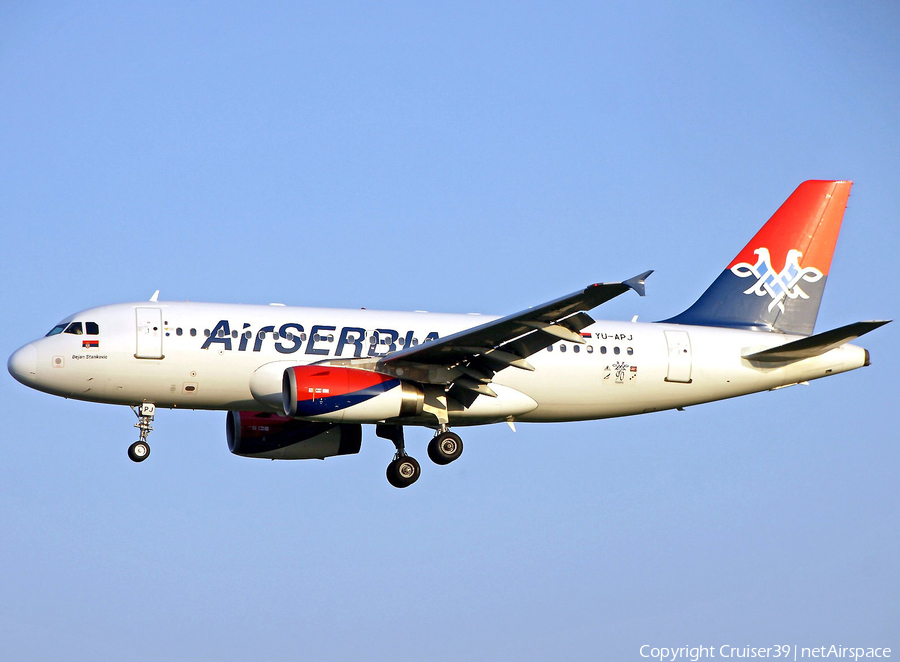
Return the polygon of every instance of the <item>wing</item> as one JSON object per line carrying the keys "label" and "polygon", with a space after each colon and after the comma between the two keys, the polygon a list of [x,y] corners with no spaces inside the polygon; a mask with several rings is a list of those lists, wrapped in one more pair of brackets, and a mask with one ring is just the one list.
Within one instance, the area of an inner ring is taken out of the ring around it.
{"label": "wing", "polygon": [[479,394],[497,397],[488,385],[495,373],[507,367],[534,370],[525,358],[561,339],[578,343],[585,343],[578,332],[593,323],[593,319],[585,312],[629,290],[634,290],[643,297],[645,280],[653,271],[648,271],[624,282],[595,284],[582,290],[540,305],[439,339],[391,353],[378,362],[378,369],[393,372],[399,368],[407,375],[422,382],[450,384],[449,395],[465,406],[469,406]]}

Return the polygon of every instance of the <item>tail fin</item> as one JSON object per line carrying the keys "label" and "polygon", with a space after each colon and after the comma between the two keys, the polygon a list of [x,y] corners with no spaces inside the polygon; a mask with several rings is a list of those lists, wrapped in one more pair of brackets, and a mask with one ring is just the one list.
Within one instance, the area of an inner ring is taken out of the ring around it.
{"label": "tail fin", "polygon": [[794,334],[810,335],[813,331],[852,182],[848,181],[821,181],[811,180],[801,184],[696,302],[684,312],[665,321],[680,324],[745,328]]}

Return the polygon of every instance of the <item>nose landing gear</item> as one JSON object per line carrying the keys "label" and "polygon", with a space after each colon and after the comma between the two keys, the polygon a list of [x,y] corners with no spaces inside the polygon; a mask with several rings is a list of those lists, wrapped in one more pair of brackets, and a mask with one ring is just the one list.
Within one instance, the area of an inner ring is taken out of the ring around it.
{"label": "nose landing gear", "polygon": [[151,403],[143,403],[138,407],[132,407],[132,408],[139,421],[134,426],[140,430],[140,439],[132,444],[128,450],[128,455],[131,460],[135,462],[142,462],[150,455],[150,448],[147,442],[147,438],[151,430],[153,429],[151,424],[155,415],[155,405]]}

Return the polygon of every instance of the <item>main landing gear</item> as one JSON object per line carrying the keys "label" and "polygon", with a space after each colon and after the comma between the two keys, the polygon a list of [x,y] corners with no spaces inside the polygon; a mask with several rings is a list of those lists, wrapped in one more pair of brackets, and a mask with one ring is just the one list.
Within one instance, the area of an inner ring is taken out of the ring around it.
{"label": "main landing gear", "polygon": [[142,462],[150,455],[150,448],[147,442],[147,438],[151,430],[153,429],[151,424],[155,415],[155,405],[151,403],[143,403],[138,407],[132,407],[132,408],[139,421],[134,426],[140,430],[140,439],[132,444],[128,449],[128,455],[131,460],[135,462]]}
{"label": "main landing gear", "polygon": [[463,444],[461,438],[448,430],[444,430],[436,435],[429,443],[427,449],[429,457],[435,464],[442,465],[446,465],[459,458],[463,450]]}
{"label": "main landing gear", "polygon": [[394,458],[387,467],[386,474],[388,482],[393,486],[399,488],[404,488],[414,483],[421,476],[421,469],[419,463],[406,453],[402,426],[382,424],[377,424],[376,429],[377,436],[390,440],[395,445],[396,451]]}
{"label": "main landing gear", "polygon": [[[398,425],[379,424],[375,426],[377,436],[390,440],[395,446],[396,452],[386,471],[387,480],[393,486],[399,488],[405,488],[417,481],[421,474],[421,467],[417,460],[406,453],[403,431],[403,427]],[[461,455],[463,448],[462,440],[459,436],[443,427],[428,444],[428,453],[431,460],[438,465],[446,465],[457,459]]]}

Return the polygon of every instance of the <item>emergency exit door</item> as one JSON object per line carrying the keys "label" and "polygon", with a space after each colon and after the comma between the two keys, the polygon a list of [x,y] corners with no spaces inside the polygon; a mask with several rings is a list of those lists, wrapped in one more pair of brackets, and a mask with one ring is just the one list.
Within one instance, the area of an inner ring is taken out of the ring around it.
{"label": "emergency exit door", "polygon": [[136,308],[136,348],[135,357],[146,359],[164,359],[162,344],[163,335],[161,310],[157,308]]}

